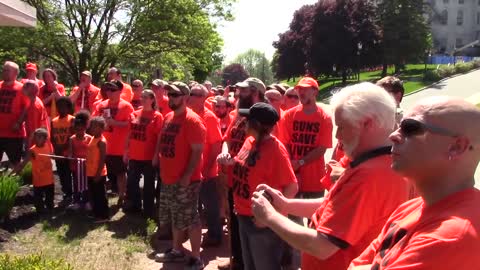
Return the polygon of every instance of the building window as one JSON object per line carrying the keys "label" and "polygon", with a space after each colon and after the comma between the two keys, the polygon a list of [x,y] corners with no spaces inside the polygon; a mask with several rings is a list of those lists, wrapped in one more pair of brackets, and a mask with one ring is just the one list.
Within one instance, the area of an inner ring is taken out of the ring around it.
{"label": "building window", "polygon": [[448,12],[447,10],[443,10],[441,14],[441,19],[440,17],[441,24],[446,25],[448,24]]}
{"label": "building window", "polygon": [[457,25],[463,25],[463,11],[461,10],[459,10],[457,14]]}
{"label": "building window", "polygon": [[464,4],[464,0],[459,0],[459,4]]}

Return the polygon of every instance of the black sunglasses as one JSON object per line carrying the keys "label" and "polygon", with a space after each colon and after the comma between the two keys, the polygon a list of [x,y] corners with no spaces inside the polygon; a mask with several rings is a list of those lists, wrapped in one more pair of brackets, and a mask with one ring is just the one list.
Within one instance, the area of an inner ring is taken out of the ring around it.
{"label": "black sunglasses", "polygon": [[183,96],[184,96],[184,94],[176,93],[169,93],[166,95],[170,98],[177,98]]}
{"label": "black sunglasses", "polygon": [[449,130],[439,127],[425,123],[419,121],[414,119],[409,118],[401,121],[400,126],[400,132],[406,137],[421,135],[428,131],[429,132],[440,135],[454,137],[458,137],[459,135]]}
{"label": "black sunglasses", "polygon": [[296,95],[286,95],[287,98],[297,99],[300,98]]}

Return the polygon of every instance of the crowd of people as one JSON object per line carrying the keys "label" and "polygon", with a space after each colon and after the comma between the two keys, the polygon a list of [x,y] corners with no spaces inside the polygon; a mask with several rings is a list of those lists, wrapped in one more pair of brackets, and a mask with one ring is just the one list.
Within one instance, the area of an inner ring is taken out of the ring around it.
{"label": "crowd of people", "polygon": [[[105,83],[99,88],[93,85],[90,71],[81,72],[78,84],[67,97],[64,85],[58,84],[55,70],[44,69],[41,80],[37,78],[38,67],[33,63],[26,64],[26,77],[18,82],[19,65],[8,61],[3,66],[0,92],[0,154],[6,153],[16,173],[28,163],[32,162],[33,188],[36,209],[41,215],[54,209],[54,176],[51,159],[54,160],[64,198],[61,204],[74,211],[85,209],[98,224],[110,220],[107,189],[119,195],[117,204],[126,214],[139,213],[158,222],[160,239],[171,233],[171,249],[156,252],[155,260],[163,263],[184,262],[186,269],[204,269],[199,250],[222,245],[224,223],[227,219],[231,259],[218,268],[251,270],[302,269],[471,269],[479,259],[475,254],[480,245],[480,212],[475,209],[480,204],[480,193],[474,186],[474,174],[480,158],[479,139],[480,110],[468,102],[448,97],[438,97],[422,100],[409,111],[403,112],[400,106],[404,92],[402,81],[390,76],[373,83],[362,83],[347,87],[334,94],[329,106],[317,104],[318,82],[310,77],[304,77],[293,87],[281,84],[266,85],[257,78],[249,78],[234,85],[213,87],[210,82],[168,82],[155,78],[145,90],[142,80],[133,80],[131,86],[123,81],[120,69],[109,68]],[[330,161],[325,162],[325,151],[335,147]],[[203,238],[201,212],[205,218],[207,233]],[[191,251],[184,250],[183,242],[190,240]],[[333,136],[339,141],[333,145]]]}

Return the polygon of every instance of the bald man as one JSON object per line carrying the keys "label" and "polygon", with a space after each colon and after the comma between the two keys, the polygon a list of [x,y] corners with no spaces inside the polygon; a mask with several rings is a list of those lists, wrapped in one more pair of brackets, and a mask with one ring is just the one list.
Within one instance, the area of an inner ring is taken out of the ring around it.
{"label": "bald man", "polygon": [[268,90],[265,92],[265,96],[270,104],[274,107],[278,114],[281,115],[283,112],[284,111],[280,108],[283,103],[283,97],[281,93],[277,90],[271,89],[273,90]]}
{"label": "bald man", "polygon": [[293,87],[287,89],[285,94],[284,97],[284,103],[282,107],[283,110],[285,111],[297,106],[300,104],[298,93],[296,91]]}
{"label": "bald man", "polygon": [[138,110],[141,106],[141,95],[143,91],[143,83],[142,81],[137,79],[132,82],[133,97],[132,98],[131,104],[135,110]]}
{"label": "bald man", "polygon": [[480,149],[478,145],[480,130],[480,110],[466,101],[444,97],[437,97],[423,100],[414,106],[404,117],[399,128],[389,137],[393,142],[392,155],[393,159],[392,168],[412,181],[420,197],[400,206],[390,217],[381,233],[361,255],[352,262],[349,269],[477,269],[480,264],[478,253],[480,249],[480,191],[474,187],[474,174],[480,159]]}

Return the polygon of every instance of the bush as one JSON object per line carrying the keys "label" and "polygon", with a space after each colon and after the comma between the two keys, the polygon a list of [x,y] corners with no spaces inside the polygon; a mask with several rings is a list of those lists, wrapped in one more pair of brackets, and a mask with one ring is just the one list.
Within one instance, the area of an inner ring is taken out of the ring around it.
{"label": "bush", "polygon": [[454,69],[456,74],[459,73],[465,73],[469,71],[474,68],[473,63],[459,63],[455,65]]}
{"label": "bush", "polygon": [[442,79],[443,78],[449,77],[455,74],[455,70],[454,66],[442,66],[438,69],[438,73]]}
{"label": "bush", "polygon": [[5,172],[0,175],[0,221],[4,220],[8,215],[15,202],[16,195],[19,190],[20,186],[20,177],[6,174]]}
{"label": "bush", "polygon": [[22,185],[32,184],[32,167],[31,162],[30,162],[26,164],[26,165],[20,174],[21,179],[22,181]]}
{"label": "bush", "polygon": [[480,68],[480,60],[476,60],[472,62],[473,66],[473,68]]}
{"label": "bush", "polygon": [[424,77],[424,81],[431,82],[435,82],[441,80],[442,78],[437,70],[429,70],[425,73]]}
{"label": "bush", "polygon": [[5,254],[0,256],[0,270],[74,270],[71,266],[61,260],[52,260],[44,258],[40,255],[31,255],[18,257],[10,256]]}

